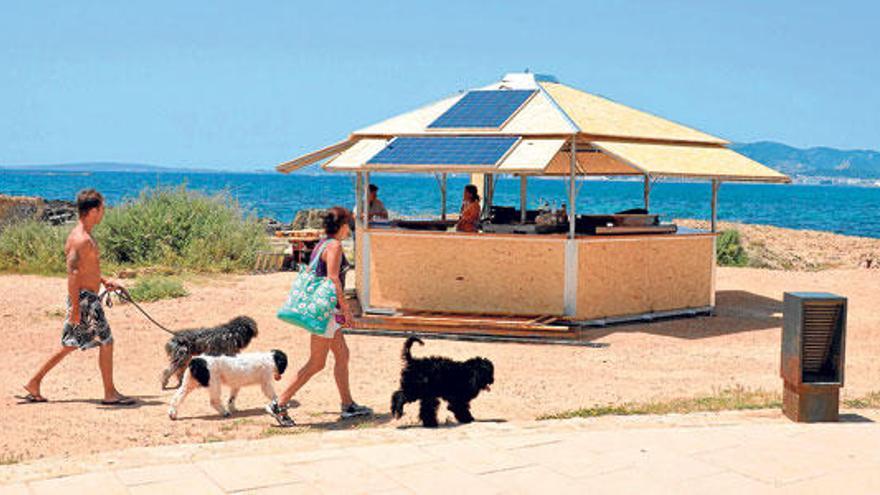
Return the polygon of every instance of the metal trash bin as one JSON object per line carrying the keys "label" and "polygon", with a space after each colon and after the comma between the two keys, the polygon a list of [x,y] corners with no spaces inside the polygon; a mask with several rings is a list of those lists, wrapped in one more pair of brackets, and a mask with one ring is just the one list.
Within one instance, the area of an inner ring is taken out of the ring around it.
{"label": "metal trash bin", "polygon": [[783,404],[783,413],[793,421],[805,422],[839,421],[839,392],[844,383],[844,372],[846,313],[847,298],[828,293],[793,292],[784,294],[784,319],[782,337],[781,375],[784,381]]}

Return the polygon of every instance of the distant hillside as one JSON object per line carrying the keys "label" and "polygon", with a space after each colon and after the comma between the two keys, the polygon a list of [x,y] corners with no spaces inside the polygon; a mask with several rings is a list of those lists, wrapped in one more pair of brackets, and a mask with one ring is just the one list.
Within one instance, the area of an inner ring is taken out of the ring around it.
{"label": "distant hillside", "polygon": [[149,173],[153,172],[158,173],[191,172],[210,172],[214,170],[206,169],[178,168],[145,164],[110,162],[83,162],[79,163],[51,164],[22,165],[6,166],[0,167],[0,169],[9,170],[51,172],[69,172],[73,173],[92,172],[134,172]]}
{"label": "distant hillside", "polygon": [[731,148],[757,161],[791,176],[834,177],[866,179],[880,179],[880,152],[871,150],[843,150],[826,147],[818,147],[801,149],[775,142],[766,141],[762,142],[733,144]]}

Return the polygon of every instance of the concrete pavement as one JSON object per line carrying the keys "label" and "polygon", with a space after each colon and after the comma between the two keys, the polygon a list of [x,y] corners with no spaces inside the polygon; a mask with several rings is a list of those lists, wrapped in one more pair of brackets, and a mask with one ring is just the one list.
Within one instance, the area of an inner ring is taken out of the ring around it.
{"label": "concrete pavement", "polygon": [[424,493],[707,493],[880,493],[880,425],[880,411],[863,411],[845,416],[847,422],[836,424],[795,424],[770,411],[675,416],[610,418],[514,423],[485,423],[432,430],[417,428],[378,428],[319,433],[302,433],[287,430],[263,440],[155,447],[105,453],[74,459],[49,459],[0,467],[0,494],[87,493],[187,493],[369,493],[373,494]]}

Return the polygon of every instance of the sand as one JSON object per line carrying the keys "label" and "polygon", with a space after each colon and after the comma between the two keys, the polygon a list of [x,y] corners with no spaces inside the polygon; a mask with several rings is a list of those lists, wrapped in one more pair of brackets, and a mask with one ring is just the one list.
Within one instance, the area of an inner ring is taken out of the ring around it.
{"label": "sand", "polygon": [[[474,402],[474,414],[481,419],[528,420],[544,414],[593,405],[692,396],[735,385],[782,391],[779,376],[781,301],[784,290],[826,290],[848,296],[850,305],[845,397],[857,397],[880,388],[880,310],[880,281],[876,270],[830,270],[819,272],[788,272],[746,268],[720,268],[718,274],[717,316],[676,320],[592,330],[591,340],[608,345],[602,348],[537,345],[472,343],[432,340],[419,353],[429,352],[462,358],[480,354],[495,361],[496,385]],[[9,275],[0,277],[0,321],[8,338],[0,353],[2,439],[0,445],[7,461],[98,452],[138,446],[253,438],[275,434],[271,419],[261,411],[265,401],[256,388],[243,390],[237,402],[242,413],[222,421],[209,406],[205,391],[195,392],[181,408],[179,421],[171,422],[165,415],[171,392],[159,389],[159,374],[165,364],[163,345],[167,336],[145,320],[132,306],[117,305],[107,311],[116,339],[116,375],[120,391],[141,398],[140,406],[123,409],[100,406],[101,387],[95,350],[73,353],[45,379],[42,392],[52,401],[46,404],[19,404],[20,386],[58,344],[65,289],[65,279]],[[145,305],[156,318],[174,329],[217,323],[241,313],[256,317],[261,333],[249,350],[285,349],[295,368],[306,360],[308,336],[273,317],[291,282],[292,273],[268,275],[228,276],[190,281],[188,297]],[[378,427],[398,426],[387,417],[389,397],[397,385],[401,338],[350,336],[352,385],[356,400],[376,408]],[[354,423],[337,423],[339,401],[329,368],[314,378],[296,397],[300,405],[291,411],[296,421],[313,429],[358,428]],[[411,406],[404,421],[412,421],[417,410]]]}

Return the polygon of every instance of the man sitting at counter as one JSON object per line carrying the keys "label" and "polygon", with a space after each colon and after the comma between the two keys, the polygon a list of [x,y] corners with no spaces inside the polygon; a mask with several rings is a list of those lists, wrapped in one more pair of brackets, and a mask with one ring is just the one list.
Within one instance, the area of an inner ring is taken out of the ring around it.
{"label": "man sitting at counter", "polygon": [[382,201],[378,199],[378,186],[374,184],[369,184],[369,193],[368,197],[369,203],[369,220],[381,219],[382,220],[387,220],[389,216],[387,211]]}
{"label": "man sitting at counter", "polygon": [[480,198],[475,185],[471,184],[464,187],[463,198],[459,219],[456,225],[456,231],[461,232],[477,232],[479,227],[480,217],[481,213]]}

